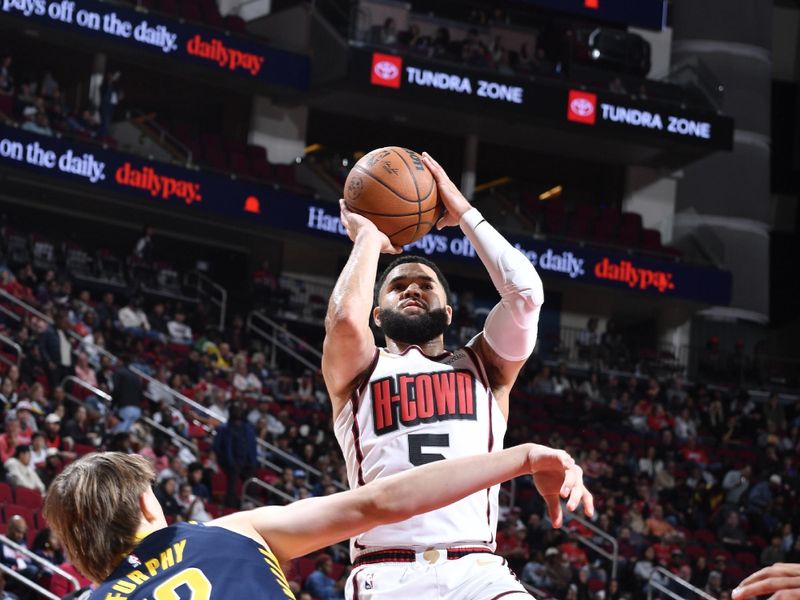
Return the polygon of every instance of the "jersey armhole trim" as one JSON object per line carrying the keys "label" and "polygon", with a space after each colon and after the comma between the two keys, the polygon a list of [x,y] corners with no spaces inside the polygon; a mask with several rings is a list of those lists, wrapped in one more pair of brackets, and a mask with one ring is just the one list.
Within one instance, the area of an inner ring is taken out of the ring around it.
{"label": "jersey armhole trim", "polygon": [[463,348],[475,366],[477,372],[483,384],[489,393],[493,392],[488,380],[488,376],[482,361],[476,351],[469,346],[464,346]]}

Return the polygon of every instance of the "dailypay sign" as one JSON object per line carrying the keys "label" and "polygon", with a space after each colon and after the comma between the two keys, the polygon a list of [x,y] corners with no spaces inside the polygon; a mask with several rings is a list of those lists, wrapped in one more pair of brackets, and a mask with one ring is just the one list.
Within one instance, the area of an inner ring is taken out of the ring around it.
{"label": "dailypay sign", "polygon": [[[568,247],[535,240],[509,237],[509,241],[530,260],[540,272],[553,274],[578,282],[590,283],[669,296],[682,297],[712,304],[728,304],[730,300],[730,274],[722,271],[689,265],[680,265],[639,257],[633,257],[586,247]],[[405,247],[405,251],[417,254],[464,259],[474,259],[477,255],[470,241],[455,228],[449,228],[429,235]],[[348,236],[335,208],[323,206],[319,203],[311,202],[307,208],[306,229],[344,237]]]}
{"label": "dailypay sign", "polygon": [[123,6],[91,0],[0,0],[0,13],[25,18],[60,27],[122,41],[167,55],[178,55],[227,72],[307,90],[309,75],[308,59],[299,55],[270,48],[228,36],[223,32],[176,22],[159,16],[132,10]]}

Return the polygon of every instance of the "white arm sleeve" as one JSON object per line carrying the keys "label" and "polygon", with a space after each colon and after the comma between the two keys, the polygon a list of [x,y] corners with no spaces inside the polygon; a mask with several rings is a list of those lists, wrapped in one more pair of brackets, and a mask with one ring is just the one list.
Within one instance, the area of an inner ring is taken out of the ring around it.
{"label": "white arm sleeve", "polygon": [[502,300],[492,309],[485,322],[484,337],[492,349],[503,359],[514,362],[528,358],[534,349],[537,340],[539,312],[544,301],[544,294],[542,282],[532,263],[485,220],[477,209],[472,208],[461,216],[460,227],[476,250]]}

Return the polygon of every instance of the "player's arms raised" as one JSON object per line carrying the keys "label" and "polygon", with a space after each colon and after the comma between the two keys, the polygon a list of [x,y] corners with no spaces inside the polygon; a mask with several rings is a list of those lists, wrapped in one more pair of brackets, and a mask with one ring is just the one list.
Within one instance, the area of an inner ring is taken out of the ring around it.
{"label": "player's arms raised", "polygon": [[375,481],[356,489],[328,496],[307,499],[284,506],[266,507],[222,518],[212,523],[234,529],[251,527],[266,540],[273,552],[282,560],[299,556],[348,538],[376,526],[399,521],[442,507],[473,493],[520,475],[533,474],[537,488],[544,495],[553,524],[560,528],[563,518],[559,497],[568,498],[567,509],[574,510],[581,504],[587,514],[593,514],[593,498],[584,486],[581,471],[566,452],[535,444],[526,444],[494,453],[436,462]]}
{"label": "player's arms raised", "polygon": [[387,236],[379,231],[373,223],[364,217],[347,210],[344,201],[340,200],[341,220],[354,244],[348,260],[337,281],[330,298],[325,322],[326,334],[323,347],[322,370],[333,406],[334,420],[349,396],[355,381],[368,367],[375,351],[375,341],[369,325],[378,260],[381,253],[399,253],[403,250],[392,245]]}
{"label": "player's arms raised", "polygon": [[769,567],[764,568],[743,580],[733,592],[732,596],[734,600],[745,600],[753,597],[770,595],[770,600],[800,600],[800,564],[794,563],[777,563]]}
{"label": "player's arms raised", "polygon": [[501,298],[487,318],[483,331],[470,344],[478,353],[485,363],[493,390],[503,411],[507,415],[508,393],[522,367],[534,348],[538,332],[538,321],[544,295],[541,279],[530,261],[516,249],[470,205],[439,164],[427,154],[423,152],[423,161],[433,174],[437,182],[439,194],[447,209],[447,214],[440,220],[439,227],[458,224],[475,248]]}

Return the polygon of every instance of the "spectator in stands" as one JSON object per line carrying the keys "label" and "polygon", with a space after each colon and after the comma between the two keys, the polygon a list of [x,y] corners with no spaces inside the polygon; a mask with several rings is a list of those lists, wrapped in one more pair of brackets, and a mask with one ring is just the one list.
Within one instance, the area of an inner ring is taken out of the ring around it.
{"label": "spectator in stands", "polygon": [[776,474],[771,474],[768,480],[762,481],[754,485],[749,492],[747,502],[748,509],[752,512],[760,515],[765,513],[770,507],[772,503],[774,493],[780,489],[782,482],[780,475]]}
{"label": "spectator in stands", "polygon": [[0,400],[6,409],[15,404],[19,400],[14,381],[8,377],[2,379],[2,385],[0,385]]}
{"label": "spectator in stands", "polygon": [[192,489],[192,485],[188,483],[184,483],[180,485],[179,492],[176,499],[182,510],[182,518],[187,521],[206,522],[212,519],[206,510],[203,499],[193,494]]}
{"label": "spectator in stands", "polygon": [[[26,398],[21,400],[16,407],[16,416],[19,423],[19,431],[17,435],[18,444],[24,444],[29,445],[33,435],[39,428],[33,415],[34,405]],[[37,412],[41,415],[41,410]]]}
{"label": "spectator in stands", "polygon": [[566,591],[573,576],[572,571],[566,556],[555,547],[549,547],[545,552],[545,576],[548,583],[548,588],[554,591],[556,596],[563,595]]}
{"label": "spectator in stands", "polygon": [[106,71],[101,85],[100,92],[101,96],[99,109],[100,115],[100,126],[99,135],[106,135],[114,117],[114,111],[121,100],[123,95],[117,86],[122,74],[118,71],[114,72]]}
{"label": "spectator in stands", "polygon": [[64,554],[60,542],[50,529],[46,527],[38,532],[35,537],[31,548],[34,553],[55,565],[58,565],[64,562]]}
{"label": "spectator in stands", "polygon": [[40,352],[46,368],[48,377],[51,387],[59,385],[62,379],[71,373],[73,364],[72,359],[72,348],[68,335],[70,328],[68,317],[66,311],[61,310],[56,313],[53,325],[48,326],[40,338]]}
{"label": "spectator in stands", "polygon": [[[3,544],[1,562],[23,576],[33,580],[37,579],[40,572],[39,566],[30,558],[6,545]],[[8,520],[6,536],[14,543],[25,548],[28,548],[27,539],[28,524],[22,516],[14,515]]]}
{"label": "spectator in stands", "polygon": [[449,30],[443,26],[437,27],[437,29],[428,54],[433,57],[440,58],[447,57],[450,53],[451,38]]}
{"label": "spectator in stands", "polygon": [[744,494],[750,486],[750,479],[752,471],[750,464],[746,464],[739,469],[731,469],[725,475],[722,482],[723,489],[726,493],[725,502],[732,506],[738,506]]}
{"label": "spectator in stands", "polygon": [[229,333],[227,337],[228,342],[234,352],[246,352],[249,347],[249,337],[245,328],[244,320],[241,315],[236,314],[233,318],[229,329]]}
{"label": "spectator in stands", "polygon": [[18,419],[13,414],[9,413],[5,419],[5,431],[0,436],[0,460],[4,463],[12,457],[13,457],[17,446],[20,444],[19,437],[19,433],[20,427]]}
{"label": "spectator in stands", "polygon": [[336,582],[331,576],[333,572],[333,559],[327,554],[320,554],[315,561],[315,570],[307,577],[304,588],[311,596],[320,600],[331,600],[337,598],[342,598],[341,590],[336,590]]}
{"label": "spectator in stands", "polygon": [[0,600],[20,600],[16,594],[6,591],[5,587],[6,583],[5,574],[0,570]]}
{"label": "spectator in stands", "polygon": [[257,453],[254,427],[245,419],[244,409],[241,403],[235,401],[231,406],[228,422],[219,426],[214,441],[213,445],[220,467],[227,476],[226,505],[233,507],[240,505],[236,493],[237,483],[252,477],[257,466]]}
{"label": "spectator in stands", "polygon": [[43,466],[46,460],[48,448],[46,442],[45,434],[41,432],[37,432],[32,436],[31,445],[31,464],[37,469]]}
{"label": "spectator in stands", "polygon": [[88,412],[85,406],[79,405],[75,410],[73,417],[65,422],[61,429],[61,433],[64,438],[69,438],[73,444],[78,444],[86,446],[93,446],[99,441],[100,435],[95,426],[88,420]]}
{"label": "spectator in stands", "polygon": [[5,55],[0,62],[0,93],[9,94],[14,94],[14,78],[12,70],[13,59],[11,55]]}
{"label": "spectator in stands", "polygon": [[724,523],[719,529],[717,533],[718,539],[728,546],[741,547],[747,543],[747,536],[740,524],[739,513],[735,510],[731,510],[727,515]]}
{"label": "spectator in stands", "polygon": [[162,339],[162,335],[152,330],[146,314],[142,308],[142,300],[138,297],[132,297],[127,305],[120,309],[117,314],[118,321],[125,332],[138,337],[148,337],[156,339]]}
{"label": "spectator in stands", "polygon": [[544,364],[541,369],[532,380],[532,393],[539,395],[550,395],[554,393],[554,386],[550,374],[550,367]]}
{"label": "spectator in stands", "polygon": [[187,466],[187,481],[190,485],[192,494],[206,501],[208,501],[211,497],[208,485],[204,481],[204,470],[202,464],[198,462],[193,462]]}
{"label": "spectator in stands", "polygon": [[395,20],[391,17],[387,17],[382,25],[380,32],[380,43],[387,45],[394,45],[397,41],[397,29]]}
{"label": "spectator in stands", "polygon": [[176,311],[173,319],[168,322],[167,327],[170,339],[173,343],[187,345],[191,345],[193,340],[193,335],[191,327],[185,322],[185,314],[181,310]]}
{"label": "spectator in stands", "polygon": [[163,302],[157,302],[153,305],[152,309],[148,315],[148,320],[152,330],[166,336],[168,332],[167,324],[169,320],[168,316],[166,314],[165,306]]}
{"label": "spectator in stands", "polygon": [[218,422],[222,423],[228,420],[229,412],[227,404],[228,396],[226,390],[220,387],[215,387],[210,391],[211,400],[211,404],[208,408],[209,411]]}
{"label": "spectator in stands", "polygon": [[770,545],[764,548],[760,555],[760,562],[762,566],[769,566],[779,562],[783,562],[785,559],[785,552],[782,546],[782,540],[780,536],[776,535],[772,536]]}
{"label": "spectator in stands", "polygon": [[260,396],[262,389],[262,384],[256,375],[247,371],[246,355],[242,353],[235,356],[233,362],[232,385],[241,395],[245,396],[256,397]]}
{"label": "spectator in stands", "polygon": [[679,416],[675,418],[674,425],[674,430],[676,438],[681,442],[685,442],[688,438],[695,438],[698,434],[697,424],[691,415],[691,410],[685,405],[681,410]]}
{"label": "spectator in stands", "polygon": [[5,461],[4,465],[6,472],[6,478],[12,485],[36,490],[43,494],[45,490],[45,486],[39,477],[33,464],[31,458],[31,448],[27,445],[18,445],[15,450],[14,456]]}
{"label": "spectator in stands", "polygon": [[173,477],[166,477],[158,484],[154,490],[156,497],[159,501],[164,512],[164,516],[169,520],[174,519],[182,514],[182,508],[176,497],[177,488],[176,481]]}
{"label": "spectator in stands", "polygon": [[557,395],[565,395],[573,390],[573,384],[571,379],[568,374],[566,364],[562,363],[559,366],[557,374],[552,378],[553,392]]}
{"label": "spectator in stands", "polygon": [[146,264],[152,264],[154,257],[154,250],[153,239],[155,232],[154,228],[148,225],[144,227],[141,237],[137,241],[133,250],[133,256]]}
{"label": "spectator in stands", "polygon": [[764,421],[767,426],[772,425],[776,431],[782,431],[786,429],[787,425],[787,421],[785,411],[777,393],[772,393],[763,408]]}
{"label": "spectator in stands", "polygon": [[646,526],[645,533],[652,538],[659,540],[663,539],[667,540],[679,534],[675,529],[664,517],[663,507],[657,503],[653,508],[651,516],[645,522]]}
{"label": "spectator in stands", "polygon": [[141,416],[141,404],[143,392],[143,388],[140,378],[126,365],[126,360],[122,359],[121,363],[114,371],[113,375],[112,408],[116,410],[120,420],[115,432],[128,432],[131,427]]}
{"label": "spectator in stands", "polygon": [[461,50],[461,59],[464,63],[477,66],[486,66],[488,62],[488,50],[480,39],[477,29],[472,28],[468,32],[466,37],[462,43]]}

